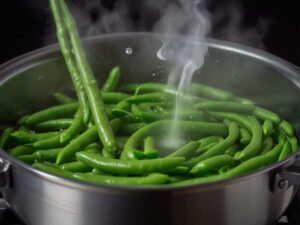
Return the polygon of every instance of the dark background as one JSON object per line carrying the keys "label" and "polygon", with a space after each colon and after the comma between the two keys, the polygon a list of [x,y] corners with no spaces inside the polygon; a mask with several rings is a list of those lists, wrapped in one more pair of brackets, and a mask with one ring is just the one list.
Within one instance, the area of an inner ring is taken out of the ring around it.
{"label": "dark background", "polygon": [[[219,39],[223,39],[241,43],[270,52],[300,66],[300,16],[298,4],[299,0],[216,0],[207,0],[207,7],[211,13],[212,23],[212,30],[209,36]],[[0,14],[1,39],[0,46],[0,64],[14,57],[40,47],[56,42],[54,27],[47,0],[9,0],[5,1],[1,1]],[[147,16],[145,17],[142,4],[143,0],[123,0],[130,9],[129,16],[135,25],[142,22],[143,26],[134,27],[135,30],[142,30],[149,31],[159,15],[155,12],[147,12]],[[116,0],[99,0],[106,10],[113,10]],[[96,20],[101,16],[94,8],[87,11],[90,21]],[[89,0],[73,0],[72,4],[79,10],[84,7]]]}

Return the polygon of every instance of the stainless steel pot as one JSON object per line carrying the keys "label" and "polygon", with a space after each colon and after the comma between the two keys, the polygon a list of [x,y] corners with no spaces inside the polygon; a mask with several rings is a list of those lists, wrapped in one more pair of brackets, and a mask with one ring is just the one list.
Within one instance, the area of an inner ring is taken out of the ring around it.
{"label": "stainless steel pot", "polygon": [[[195,225],[199,224],[212,225],[268,225],[274,223],[288,206],[295,194],[300,181],[300,174],[297,165],[299,152],[294,154],[284,161],[250,174],[233,179],[215,183],[173,188],[169,187],[147,188],[99,186],[64,179],[34,169],[10,156],[0,149],[0,189],[9,206],[29,225],[135,225],[139,224],[150,225]],[[241,46],[213,40],[206,40],[209,48],[204,68],[193,79],[232,91],[242,96],[248,97],[262,105],[276,111],[295,125],[298,132],[300,128],[300,77],[298,69],[287,62],[265,53]],[[51,104],[51,94],[56,91],[71,92],[70,80],[57,46],[50,46],[22,56],[3,65],[0,70],[0,118],[1,124],[9,123],[22,115]],[[149,80],[164,81],[170,66],[157,58],[156,53],[161,46],[163,37],[154,34],[130,33],[94,37],[86,40],[85,45],[93,68],[98,78],[102,80],[112,66],[119,65],[123,68],[123,81],[144,81]],[[131,47],[133,51],[132,55],[125,54],[126,47]],[[173,41],[181,43],[181,37],[173,37]],[[195,45],[199,43],[189,40],[188,44]]]}

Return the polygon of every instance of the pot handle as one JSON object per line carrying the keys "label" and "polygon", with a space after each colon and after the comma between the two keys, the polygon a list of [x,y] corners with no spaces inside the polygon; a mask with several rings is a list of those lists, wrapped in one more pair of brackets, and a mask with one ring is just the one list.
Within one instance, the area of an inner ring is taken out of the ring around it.
{"label": "pot handle", "polygon": [[289,187],[294,186],[300,186],[300,154],[297,154],[294,162],[291,166],[288,167],[283,169],[283,170],[276,174],[274,186],[274,191],[278,192],[282,192],[288,189]]}
{"label": "pot handle", "polygon": [[5,188],[9,187],[10,181],[9,183],[10,179],[10,171],[9,173],[10,169],[10,163],[9,163],[5,160],[1,158],[0,159],[0,191]]}

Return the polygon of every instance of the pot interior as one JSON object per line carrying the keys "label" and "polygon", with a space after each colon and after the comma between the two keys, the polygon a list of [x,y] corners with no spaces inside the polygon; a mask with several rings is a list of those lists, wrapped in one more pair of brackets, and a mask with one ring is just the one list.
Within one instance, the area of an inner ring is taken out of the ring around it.
{"label": "pot interior", "polygon": [[[300,123],[300,77],[297,73],[297,69],[290,64],[268,54],[239,46],[232,46],[226,43],[207,39],[208,50],[203,68],[195,73],[193,80],[231,91],[236,94],[250,99],[258,104],[276,112],[295,126],[299,135]],[[53,92],[62,92],[74,95],[72,84],[61,55],[58,48],[54,46],[30,53],[15,62],[4,65],[0,71],[0,124],[7,124],[14,121],[21,116],[55,103],[52,96]],[[162,47],[162,38],[157,35],[134,34],[120,34],[95,37],[85,40],[84,45],[94,71],[100,85],[105,79],[110,69],[119,64],[122,70],[122,82],[141,82],[145,81],[166,82],[171,66],[157,57],[157,51]],[[125,49],[129,47],[133,49],[132,54],[126,54]],[[180,44],[183,40],[177,36],[174,40]],[[198,43],[190,41],[191,46]]]}

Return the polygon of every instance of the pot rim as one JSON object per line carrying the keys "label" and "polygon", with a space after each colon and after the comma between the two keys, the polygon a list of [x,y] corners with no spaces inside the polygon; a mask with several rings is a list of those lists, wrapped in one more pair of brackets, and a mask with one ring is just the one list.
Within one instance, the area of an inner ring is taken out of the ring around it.
{"label": "pot rim", "polygon": [[[36,176],[57,184],[87,191],[99,192],[108,191],[117,192],[132,191],[136,192],[155,191],[189,191],[192,189],[213,189],[222,186],[222,187],[246,180],[265,173],[280,167],[287,167],[291,165],[300,154],[299,148],[294,153],[284,160],[255,171],[229,179],[207,183],[182,186],[173,186],[169,185],[161,186],[147,186],[143,187],[135,186],[125,186],[104,184],[102,185],[84,182],[61,177],[36,169],[12,156],[2,149],[0,149],[0,156],[10,164],[16,167],[27,171]],[[209,38],[202,39],[206,46],[233,52],[255,58],[281,70],[286,72],[283,76],[291,81],[300,88],[300,69],[293,64],[269,53],[243,45]],[[40,63],[50,60],[49,56],[57,57],[57,53],[59,49],[58,43],[54,44],[37,49],[12,59],[0,65],[0,74],[11,74],[0,78],[0,86],[13,76],[19,74],[15,71],[25,70],[28,69],[28,64],[34,59]],[[110,38],[115,38],[137,36],[144,37],[142,36],[155,38],[164,37],[164,35],[156,33],[140,32],[129,32],[125,33],[120,33],[100,35],[84,38],[84,42],[88,42],[96,39],[98,40]],[[184,42],[199,44],[199,39],[185,38]],[[180,35],[168,35],[169,37],[177,39],[184,37]],[[31,65],[29,66],[31,67],[37,64]]]}

